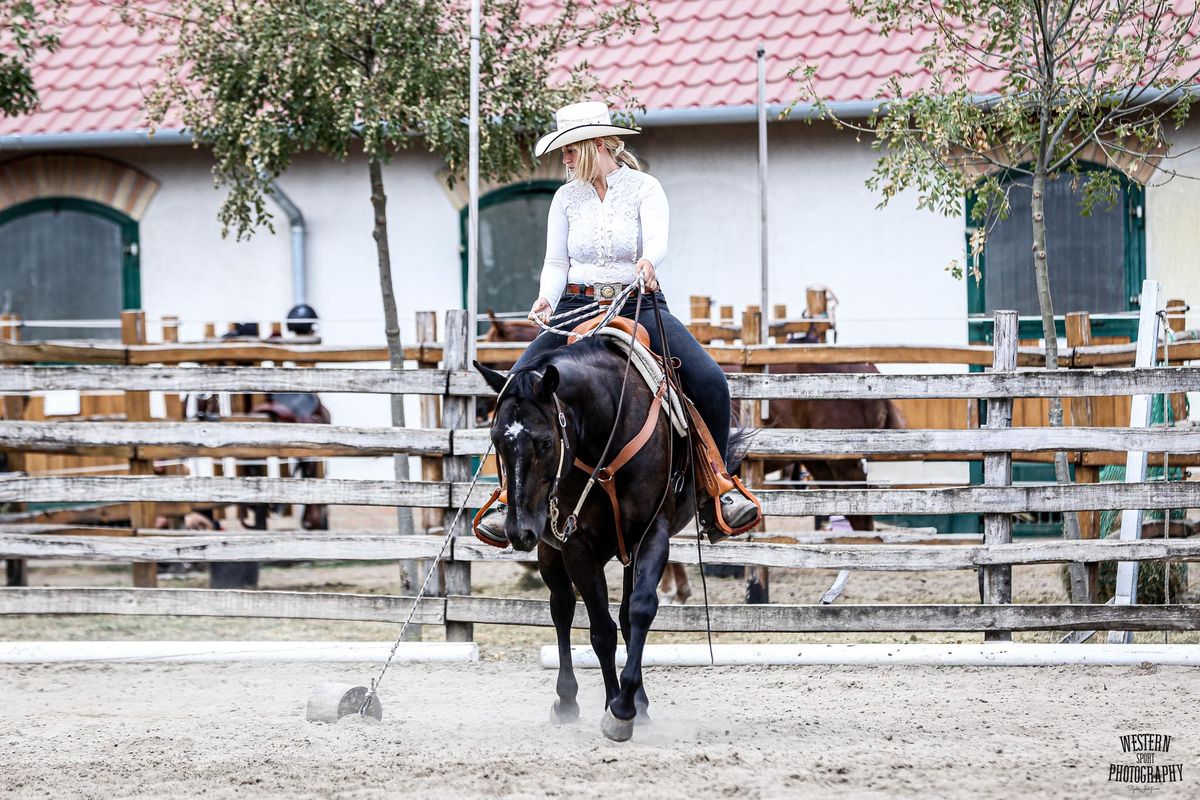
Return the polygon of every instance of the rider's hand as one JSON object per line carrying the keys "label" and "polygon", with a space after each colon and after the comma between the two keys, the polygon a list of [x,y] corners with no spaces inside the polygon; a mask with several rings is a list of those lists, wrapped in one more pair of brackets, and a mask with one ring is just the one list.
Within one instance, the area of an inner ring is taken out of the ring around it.
{"label": "rider's hand", "polygon": [[640,259],[637,265],[638,274],[643,277],[646,291],[651,292],[657,291],[659,287],[656,277],[655,269],[652,263],[646,259]]}
{"label": "rider's hand", "polygon": [[541,320],[544,324],[548,324],[552,309],[551,304],[544,297],[539,297],[534,303],[527,317],[532,321],[536,321],[535,318]]}

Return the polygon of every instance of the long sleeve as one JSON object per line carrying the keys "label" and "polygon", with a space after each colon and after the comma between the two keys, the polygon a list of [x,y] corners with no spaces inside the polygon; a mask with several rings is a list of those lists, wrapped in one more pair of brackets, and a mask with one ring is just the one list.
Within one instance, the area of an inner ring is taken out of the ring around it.
{"label": "long sleeve", "polygon": [[659,270],[667,254],[668,245],[669,207],[666,195],[660,183],[652,178],[646,181],[641,193],[639,216],[641,225],[642,245],[641,257],[651,262],[655,269]]}
{"label": "long sleeve", "polygon": [[561,191],[555,194],[548,213],[546,252],[540,279],[539,296],[545,298],[553,307],[557,304],[567,284],[569,268],[568,243],[568,220]]}

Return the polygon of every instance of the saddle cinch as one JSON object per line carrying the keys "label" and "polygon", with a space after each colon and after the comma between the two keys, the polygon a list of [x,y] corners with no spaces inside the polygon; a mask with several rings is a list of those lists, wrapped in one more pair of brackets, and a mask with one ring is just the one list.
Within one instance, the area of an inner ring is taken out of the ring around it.
{"label": "saddle cinch", "polygon": [[[676,385],[671,384],[665,403],[659,390],[664,381],[663,359],[651,350],[649,337],[642,324],[617,316],[599,333],[627,351],[632,348],[632,363],[655,395],[655,407],[661,403],[678,434],[686,436],[689,421],[693,435],[689,437],[693,447],[694,476],[697,484],[711,500],[711,515],[701,512],[703,517],[710,518],[725,535],[736,535],[746,532],[761,522],[762,516],[761,502],[742,484],[741,479],[726,472],[723,457],[717,449],[710,432],[695,406]],[[758,509],[758,516],[750,522],[734,529],[724,519],[719,497],[735,489]],[[501,473],[502,485],[476,514],[472,526],[478,539],[502,548],[477,532],[477,525],[494,502],[507,503],[506,490]],[[568,346],[601,324],[602,317],[595,317],[576,326],[568,340]],[[635,445],[636,439],[624,448],[616,461],[606,469],[611,475],[640,449],[642,442]],[[625,453],[634,446],[633,452]]]}

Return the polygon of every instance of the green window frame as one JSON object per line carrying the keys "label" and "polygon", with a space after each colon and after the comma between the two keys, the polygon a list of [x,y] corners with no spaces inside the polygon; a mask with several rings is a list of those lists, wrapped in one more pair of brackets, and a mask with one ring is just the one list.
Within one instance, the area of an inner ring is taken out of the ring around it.
{"label": "green window frame", "polygon": [[95,215],[116,222],[121,229],[122,251],[122,309],[127,310],[141,309],[140,252],[139,223],[117,209],[93,201],[70,197],[47,197],[25,202],[0,211],[0,226],[25,216],[43,212],[74,211]]}
{"label": "green window frame", "polygon": [[[1082,170],[1107,170],[1116,174],[1124,197],[1123,229],[1124,249],[1123,255],[1126,311],[1136,311],[1141,287],[1146,274],[1145,211],[1145,189],[1117,171],[1094,163],[1087,162],[1079,164]],[[973,344],[991,344],[993,321],[986,316],[985,284],[982,278],[986,269],[986,251],[972,258],[969,254],[965,280],[967,285],[969,342]],[[1136,337],[1137,319],[1114,318],[1097,315],[1092,320],[1093,335]],[[1041,322],[1039,317],[1021,317],[1018,326],[1018,334],[1021,339],[1040,339],[1042,335]],[[964,240],[968,246],[972,228],[972,214],[977,202],[976,196],[972,192],[966,199],[964,212]],[[1058,336],[1065,336],[1065,318],[1057,315],[1055,323]],[[976,266],[981,277],[979,281],[973,275]]]}
{"label": "green window frame", "polygon": [[[541,179],[519,182],[505,186],[482,195],[479,200],[480,213],[489,208],[517,198],[532,195],[553,195],[562,185],[562,181]],[[461,299],[464,309],[467,306],[468,260],[467,256],[468,246],[468,207],[464,206],[460,212]],[[530,296],[530,303],[535,299]],[[539,261],[542,254],[538,254]]]}

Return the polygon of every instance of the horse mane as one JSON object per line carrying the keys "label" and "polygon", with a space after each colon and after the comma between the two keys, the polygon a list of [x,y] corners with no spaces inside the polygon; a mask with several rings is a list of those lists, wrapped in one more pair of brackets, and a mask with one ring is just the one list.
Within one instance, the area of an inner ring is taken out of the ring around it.
{"label": "horse mane", "polygon": [[536,382],[540,380],[545,368],[550,365],[558,367],[565,363],[588,367],[596,367],[597,356],[603,353],[622,355],[617,347],[601,337],[592,336],[579,340],[572,344],[550,350],[538,355],[518,371],[511,373],[507,394],[522,397],[532,397],[536,392]]}

